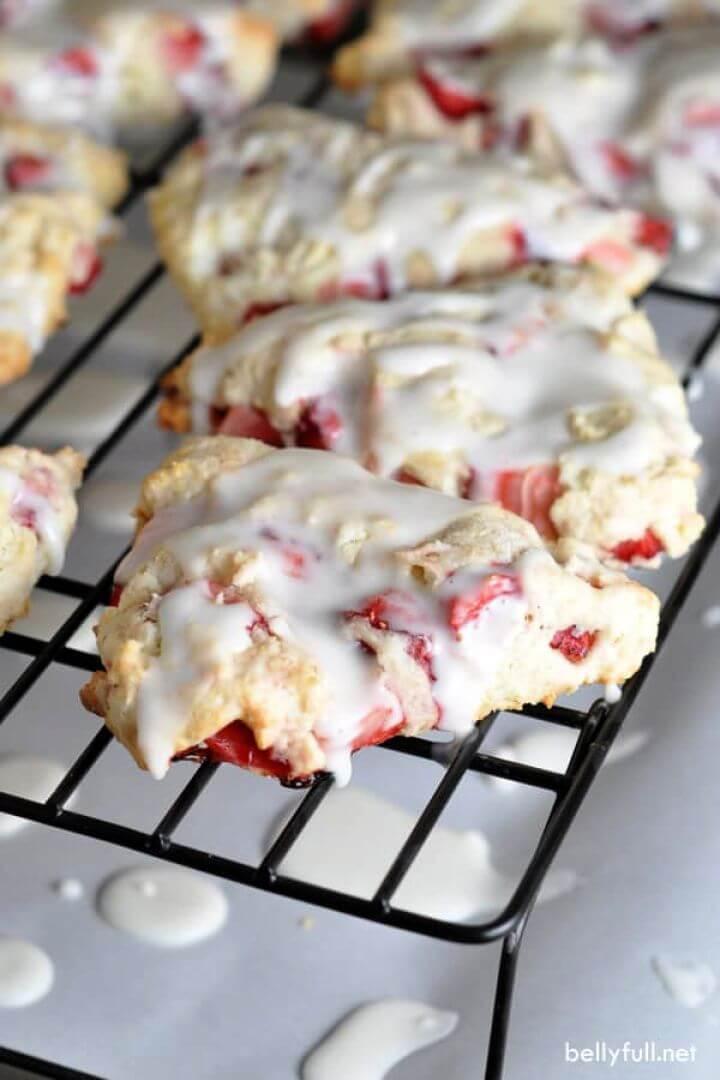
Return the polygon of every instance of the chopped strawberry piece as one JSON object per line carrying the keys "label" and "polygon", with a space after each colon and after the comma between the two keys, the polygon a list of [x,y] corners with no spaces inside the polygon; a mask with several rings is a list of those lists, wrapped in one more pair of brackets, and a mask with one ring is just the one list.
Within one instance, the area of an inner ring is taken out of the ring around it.
{"label": "chopped strawberry piece", "polygon": [[407,469],[401,467],[395,474],[393,478],[398,482],[420,486],[425,486],[419,478]]}
{"label": "chopped strawberry piece", "polygon": [[[274,757],[269,749],[261,750],[257,745],[252,730],[238,719],[204,740],[204,746],[192,748],[177,756],[217,762],[223,762],[251,769],[256,772],[284,781],[289,778],[290,770],[288,762]],[[308,782],[313,778],[307,777]]]}
{"label": "chopped strawberry piece", "polygon": [[396,714],[391,710],[384,708],[376,708],[365,717],[361,724],[359,733],[353,741],[352,746],[353,751],[382,742],[397,734],[403,728],[403,720],[389,723]]}
{"label": "chopped strawberry piece", "polygon": [[526,235],[522,229],[516,225],[510,225],[507,230],[507,239],[511,251],[511,255],[508,266],[511,269],[519,267],[527,263],[529,256],[529,252]]}
{"label": "chopped strawberry piece", "polygon": [[317,559],[317,554],[293,539],[284,539],[273,529],[267,527],[262,529],[260,535],[277,547],[283,563],[284,572],[289,576],[299,580],[307,577],[307,565],[311,557]]}
{"label": "chopped strawberry piece", "polygon": [[458,638],[463,627],[478,618],[486,607],[499,597],[504,596],[520,595],[522,589],[517,579],[506,574],[493,573],[484,578],[477,587],[465,593],[452,597],[449,602],[448,609],[448,622]]}
{"label": "chopped strawberry piece", "polygon": [[640,214],[634,237],[635,241],[641,245],[650,248],[661,255],[667,255],[672,244],[673,232],[671,224],[664,220]]}
{"label": "chopped strawberry piece", "polygon": [[28,506],[21,500],[13,502],[11,510],[11,516],[14,521],[21,526],[28,529],[35,530],[37,522],[36,513],[34,509]]}
{"label": "chopped strawberry piece", "polygon": [[74,253],[73,270],[69,290],[72,295],[79,295],[85,293],[90,289],[102,271],[103,267],[102,259],[92,245],[85,243],[78,245]]}
{"label": "chopped strawberry piece", "polygon": [[91,78],[97,76],[99,72],[99,66],[97,56],[90,49],[83,47],[71,47],[56,54],[53,60],[53,66],[82,77]]}
{"label": "chopped strawberry piece", "polygon": [[6,110],[10,110],[14,108],[16,101],[16,96],[15,91],[12,85],[8,83],[0,83],[0,109]]}
{"label": "chopped strawberry piece", "polygon": [[4,176],[7,187],[14,191],[34,187],[42,183],[47,177],[52,168],[52,163],[50,159],[32,154],[16,154],[8,159],[4,168]]}
{"label": "chopped strawberry piece", "polygon": [[246,325],[256,319],[272,313],[287,305],[283,302],[258,302],[250,305],[244,312],[242,318],[242,324]]}
{"label": "chopped strawberry piece", "polygon": [[650,560],[665,550],[662,542],[651,529],[647,529],[642,537],[621,542],[612,549],[612,553],[615,558],[621,561],[630,563],[636,560]]}
{"label": "chopped strawberry piece", "polygon": [[477,481],[477,471],[472,467],[468,467],[460,482],[458,491],[459,497],[467,499],[472,499],[474,495]]}
{"label": "chopped strawberry piece", "polygon": [[411,596],[399,590],[389,590],[385,593],[376,595],[368,599],[359,611],[350,611],[345,613],[346,619],[360,618],[365,619],[374,629],[407,635],[406,651],[423,669],[432,682],[435,678],[432,666],[433,649],[432,640],[429,635],[408,629],[410,625],[418,623],[418,612]]}
{"label": "chopped strawberry piece", "polygon": [[312,21],[307,30],[307,36],[312,43],[319,45],[326,45],[331,43],[340,36],[348,24],[356,6],[356,0],[340,0],[324,15]]}
{"label": "chopped strawberry piece", "polygon": [[215,426],[215,433],[255,439],[275,447],[282,447],[284,444],[282,435],[269,421],[264,411],[249,405],[241,404],[230,408],[223,414],[218,410],[214,410],[215,414],[220,414],[222,418]]}
{"label": "chopped strawberry piece", "polygon": [[527,148],[530,138],[533,126],[532,120],[529,114],[523,114],[518,121],[515,127],[514,137],[515,147],[519,150],[523,150]]}
{"label": "chopped strawberry piece", "polygon": [[545,538],[554,539],[557,534],[550,515],[552,506],[563,490],[559,480],[559,469],[554,465],[529,467],[523,470],[506,470],[497,474],[494,480],[494,498],[506,509],[518,514],[535,525],[539,533]]}
{"label": "chopped strawberry piece", "polygon": [[195,25],[189,22],[170,31],[164,35],[161,46],[163,59],[170,72],[176,75],[192,70],[198,64],[205,45],[205,38],[201,30]]}
{"label": "chopped strawberry piece", "polygon": [[636,179],[646,174],[647,170],[643,163],[637,160],[618,143],[604,142],[601,146],[601,150],[606,163],[611,173],[619,180],[626,182]]}
{"label": "chopped strawberry piece", "polygon": [[615,240],[607,239],[593,242],[581,253],[581,260],[597,265],[610,272],[622,273],[626,271],[633,262],[633,253],[627,244]]}
{"label": "chopped strawberry piece", "polygon": [[343,423],[338,413],[330,406],[318,399],[307,404],[303,410],[295,427],[294,436],[295,444],[300,447],[331,451],[343,429]]}
{"label": "chopped strawberry piece", "polygon": [[391,294],[390,279],[387,265],[384,260],[378,258],[373,265],[368,276],[355,279],[348,279],[338,282],[330,282],[320,290],[319,299],[325,301],[331,301],[343,296],[369,300],[386,300]]}
{"label": "chopped strawberry piece", "polygon": [[471,114],[487,114],[493,111],[495,106],[491,97],[480,92],[470,92],[462,88],[443,82],[432,74],[427,67],[421,66],[418,72],[418,79],[439,110],[450,120],[460,120]]}
{"label": "chopped strawberry piece", "polygon": [[691,103],[685,110],[684,117],[685,123],[691,127],[714,127],[720,125],[720,103],[716,102],[699,100]]}
{"label": "chopped strawberry piece", "polygon": [[112,586],[109,601],[109,606],[116,607],[119,605],[120,599],[124,590],[124,586],[116,582]]}
{"label": "chopped strawberry piece", "polygon": [[555,650],[560,651],[569,662],[576,664],[584,660],[595,643],[597,636],[597,632],[578,630],[577,626],[573,625],[564,629],[557,631],[550,642],[550,647]]}

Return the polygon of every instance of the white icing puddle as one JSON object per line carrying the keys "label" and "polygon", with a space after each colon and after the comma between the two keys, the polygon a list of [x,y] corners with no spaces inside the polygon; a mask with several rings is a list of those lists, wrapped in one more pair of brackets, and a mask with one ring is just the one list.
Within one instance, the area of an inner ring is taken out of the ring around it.
{"label": "white icing puddle", "polygon": [[85,519],[100,531],[129,537],[134,529],[133,511],[137,502],[139,490],[139,483],[109,482],[92,482],[84,487],[81,496],[81,510]]}
{"label": "white icing puddle", "polygon": [[101,886],[97,900],[98,912],[111,926],[145,942],[162,947],[175,948],[192,945],[216,934],[227,921],[228,904],[224,893],[214,882],[185,870],[163,867],[132,868],[113,876]]}
{"label": "white icing puddle", "polygon": [[0,1008],[18,1008],[31,1005],[43,998],[51,989],[54,978],[53,964],[47,954],[40,948],[30,943],[18,939],[0,938]]}
{"label": "white icing puddle", "polygon": [[[323,886],[367,898],[372,896],[416,820],[416,816],[364,789],[354,786],[343,790],[333,789],[281,865],[281,873]],[[489,841],[481,832],[473,830],[461,831],[436,826],[392,901],[396,906],[440,919],[459,921],[498,912],[512,895],[516,882],[493,867]],[[555,898],[575,886],[577,879],[571,871],[555,870],[548,873],[539,900]]]}
{"label": "white icing puddle", "polygon": [[[46,641],[51,638],[77,607],[79,601],[57,594],[38,589],[33,593],[30,609],[27,615],[14,623],[13,628],[16,632]],[[97,652],[96,641],[93,628],[97,623],[103,609],[98,607],[81,625],[68,641],[68,646],[81,651],[93,653]]]}
{"label": "white icing puddle", "polygon": [[63,900],[71,902],[80,900],[84,895],[84,888],[82,884],[78,879],[70,878],[61,878],[52,883],[52,889],[55,894]]}
{"label": "white icing puddle", "polygon": [[[42,444],[68,442],[81,449],[97,442],[118,423],[132,403],[141,396],[147,385],[146,381],[139,377],[121,376],[100,372],[85,371],[77,374],[66,389],[55,395],[29,427],[26,436],[28,443],[36,441]],[[17,383],[4,388],[0,408],[0,422],[7,422],[36,395],[48,379],[48,375],[30,374]]]}
{"label": "white icing puddle", "polygon": [[[550,725],[526,732],[492,750],[492,755],[509,761],[555,772],[564,772],[567,768],[578,737],[577,730]],[[648,733],[643,731],[619,734],[609,751],[606,760],[610,763],[619,761],[634,754],[648,742]],[[520,785],[510,780],[488,776],[486,781],[498,789],[507,792],[520,790]]]}
{"label": "white icing puddle", "polygon": [[712,605],[704,610],[701,616],[701,620],[702,624],[705,628],[714,630],[720,628],[720,605]]}
{"label": "white icing puddle", "polygon": [[459,1018],[455,1012],[442,1011],[420,1002],[401,999],[385,999],[363,1005],[346,1016],[308,1056],[302,1064],[301,1080],[382,1080],[395,1065],[409,1055],[446,1037],[455,1029]]}
{"label": "white icing puddle", "polygon": [[717,979],[715,973],[707,963],[690,960],[679,960],[666,954],[654,956],[651,961],[652,967],[667,993],[679,1004],[687,1008],[696,1008],[702,1005],[717,989]]}
{"label": "white icing puddle", "polygon": [[[55,789],[65,774],[65,767],[58,762],[37,756],[16,754],[10,754],[0,757],[0,792],[24,797],[36,801],[44,801]],[[30,823],[25,819],[4,813],[0,813],[0,838],[8,837],[17,833]]]}

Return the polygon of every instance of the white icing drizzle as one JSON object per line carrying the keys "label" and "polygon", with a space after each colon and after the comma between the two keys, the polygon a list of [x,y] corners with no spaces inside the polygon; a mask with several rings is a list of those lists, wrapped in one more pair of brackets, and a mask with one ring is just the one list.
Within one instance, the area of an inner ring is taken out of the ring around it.
{"label": "white icing drizzle", "polygon": [[717,978],[711,967],[706,963],[694,960],[681,960],[666,954],[661,954],[653,957],[651,961],[652,967],[667,993],[679,1004],[687,1008],[697,1008],[705,1003],[717,990]]}
{"label": "white icing drizzle", "polygon": [[393,1067],[409,1055],[450,1035],[457,1025],[458,1017],[456,1013],[439,1010],[421,1002],[402,999],[383,999],[366,1004],[354,1010],[341,1021],[304,1060],[300,1074],[303,1080],[382,1080]]}
{"label": "white icing drizzle", "polygon": [[74,902],[82,898],[84,894],[84,888],[82,884],[78,879],[72,878],[61,878],[54,882],[52,886],[54,892],[62,899],[69,902]]}
{"label": "white icing drizzle", "polygon": [[[503,570],[517,580],[521,594],[498,597],[481,617],[454,634],[447,625],[446,606],[450,599],[479,581],[478,572],[457,574],[430,593],[416,584],[394,557],[394,552],[433,535],[468,510],[468,504],[428,490],[378,480],[351,461],[316,450],[275,451],[242,468],[216,476],[204,495],[155,515],[118,571],[118,581],[125,582],[162,544],[175,556],[190,583],[160,598],[156,609],[162,644],[160,655],[150,660],[138,693],[138,741],[154,776],[165,774],[177,733],[185,730],[195,702],[200,702],[215,671],[248,646],[248,628],[257,616],[245,603],[225,605],[214,602],[203,575],[209,550],[246,550],[257,553],[250,576],[262,599],[262,613],[272,632],[306,650],[317,665],[327,707],[313,728],[339,784],[350,779],[350,752],[364,720],[377,709],[389,729],[403,721],[399,701],[382,680],[376,663],[343,631],[344,613],[360,611],[369,598],[399,589],[404,596],[403,629],[431,637],[433,642],[434,696],[442,705],[441,727],[459,734],[467,733],[503,659],[523,625],[528,603],[521,589],[527,571],[552,557],[544,549],[529,549]],[[232,700],[218,704],[218,729],[235,719]],[[288,751],[280,732],[272,750],[282,759]],[[301,559],[301,568],[288,570],[288,553]],[[345,558],[337,550],[338,537],[346,539]]]}
{"label": "white icing drizzle", "polygon": [[59,574],[64,564],[66,545],[66,539],[58,513],[52,503],[51,498],[32,485],[32,473],[25,477],[10,469],[0,466],[0,488],[6,496],[11,507],[21,507],[23,511],[31,513],[33,517],[33,528],[39,539],[46,561],[46,569],[49,574]]}
{"label": "white icing drizzle", "polygon": [[[652,379],[638,360],[646,356],[641,343],[631,356],[621,330],[608,341],[608,330],[632,309],[620,294],[598,295],[581,282],[566,290],[545,288],[529,283],[515,283],[484,292],[456,291],[411,294],[380,303],[347,300],[325,305],[302,305],[281,311],[246,327],[227,343],[196,352],[190,372],[190,388],[201,431],[207,424],[208,406],[242,402],[260,381],[267,395],[267,363],[259,379],[257,355],[267,350],[275,362],[270,405],[262,397],[269,419],[292,438],[291,426],[304,402],[321,399],[342,419],[342,431],[332,448],[357,457],[382,476],[392,476],[415,454],[432,454],[446,465],[442,481],[453,494],[461,467],[470,465],[478,476],[476,495],[493,496],[493,475],[501,470],[555,463],[570,471],[589,467],[628,476],[680,456],[692,456],[701,441],[690,425],[679,383]],[[570,409],[586,413],[599,406],[624,407],[621,425],[589,440],[570,426]]]}
{"label": "white icing drizzle", "polygon": [[703,611],[701,618],[703,626],[709,629],[715,629],[720,628],[720,605],[712,605]]}
{"label": "white icing drizzle", "polygon": [[54,979],[54,970],[52,962],[47,954],[36,945],[22,940],[9,938],[0,938],[0,1008],[19,1008],[29,1006],[43,998],[51,989]]}
{"label": "white icing drizzle", "polygon": [[212,880],[185,870],[165,867],[148,866],[123,871],[112,877],[101,886],[97,900],[99,914],[114,928],[150,944],[162,947],[177,948],[193,945],[218,933],[227,920],[228,903],[224,893]]}
{"label": "white icing drizzle", "polygon": [[[372,896],[416,820],[411,813],[356,784],[343,790],[333,789],[283,861],[282,873],[291,877],[366,898]],[[495,867],[488,838],[478,830],[458,830],[435,826],[408,875],[393,898],[393,903],[400,908],[440,919],[462,921],[492,915],[500,911],[512,895],[516,882]],[[565,869],[553,869],[546,877],[539,900],[546,901],[561,896],[576,886],[577,875]]]}
{"label": "white icing drizzle", "polygon": [[[53,760],[37,756],[24,754],[9,754],[0,758],[0,791],[40,802],[45,801],[61,781],[66,771],[63,765]],[[25,819],[4,813],[0,813],[0,839],[14,835],[30,823]]]}
{"label": "white icing drizzle", "polygon": [[[372,281],[380,261],[391,292],[401,291],[407,282],[407,261],[419,251],[430,252],[438,281],[448,284],[466,267],[471,241],[484,232],[505,231],[508,238],[507,262],[512,262],[512,236],[520,228],[529,258],[571,263],[581,261],[592,246],[612,239],[628,263],[650,256],[632,246],[638,220],[635,211],[608,210],[567,177],[534,171],[527,159],[492,157],[464,150],[449,142],[406,139],[383,140],[344,122],[314,116],[303,126],[301,110],[280,110],[275,123],[262,127],[255,117],[273,117],[273,106],[256,112],[210,142],[205,162],[204,190],[196,214],[199,225],[207,220],[216,232],[220,227],[213,219],[222,214],[223,250],[219,253],[200,236],[191,248],[192,271],[199,277],[216,269],[218,258],[240,252],[251,243],[283,249],[299,234],[307,241],[333,250],[339,259],[341,278]],[[231,194],[255,166],[268,170],[268,195],[256,233],[250,234],[256,217],[239,216]]]}

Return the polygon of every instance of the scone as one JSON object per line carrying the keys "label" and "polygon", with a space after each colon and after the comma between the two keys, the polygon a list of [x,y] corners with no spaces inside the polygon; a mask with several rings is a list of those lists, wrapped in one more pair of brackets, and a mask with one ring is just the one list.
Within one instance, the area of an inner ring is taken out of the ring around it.
{"label": "scone", "polygon": [[600,559],[647,563],[664,551],[676,557],[684,554],[704,524],[696,509],[697,464],[691,459],[701,440],[689,422],[683,392],[671,367],[660,357],[649,320],[604,279],[550,268],[505,283],[408,294],[382,303],[354,300],[291,306],[245,327],[223,344],[203,344],[167,377],[159,422],[174,430],[252,437],[275,446],[314,447],[352,456],[380,476],[421,484],[478,501],[493,500],[530,520],[549,541],[580,540],[593,546]]}
{"label": "scone", "polygon": [[462,736],[488,712],[555,698],[586,683],[618,683],[632,675],[655,642],[659,604],[652,592],[593,561],[586,551],[566,552],[567,565],[551,556],[531,524],[496,506],[476,506],[431,490],[378,479],[350,459],[310,449],[272,450],[257,441],[221,437],[192,440],[145,480],[137,513],[139,528],[134,547],[118,571],[117,605],[104,612],[96,632],[105,671],[96,672],[81,692],[84,705],[101,716],[142,767],[161,778],[176,756],[229,761],[292,783],[307,782],[319,772],[332,771],[341,783],[349,779],[351,752],[399,733],[415,734],[436,726]]}
{"label": "scone", "polygon": [[35,21],[26,29],[5,35],[0,45],[0,99],[4,112],[47,123],[66,124],[104,135],[120,130],[151,127],[175,120],[188,109],[221,116],[231,114],[253,102],[263,92],[274,71],[279,36],[270,21],[233,3],[210,4],[206,7],[171,2],[156,6],[132,2],[123,4],[75,1]]}
{"label": "scone", "polygon": [[127,160],[122,152],[96,142],[79,131],[47,126],[24,120],[0,117],[0,198],[5,192],[52,191],[80,191],[92,196],[108,210],[117,204],[127,189],[128,181]]}
{"label": "scone", "polygon": [[591,193],[615,205],[629,205],[674,219],[680,254],[720,243],[720,26],[659,31],[619,50],[599,38],[503,51],[483,57],[459,59],[431,59],[419,64],[414,75],[390,81],[379,89],[370,109],[369,122],[375,129],[399,137],[449,138],[468,148],[484,147],[496,153],[526,151],[547,168],[568,168]]}
{"label": "scone", "polygon": [[94,198],[80,192],[9,194],[0,200],[0,263],[2,270],[0,281],[0,384],[6,383],[24,374],[52,331],[65,321],[67,296],[87,291],[103,266],[97,249],[106,223],[105,211]]}
{"label": "scone", "polygon": [[77,519],[76,489],[80,486],[85,461],[81,455],[69,448],[50,454],[17,446],[0,447],[0,529],[3,537],[0,546],[0,632],[4,632],[12,622],[26,612],[30,594],[37,580],[45,573],[56,574],[61,571],[67,546]]}
{"label": "scone", "polygon": [[499,159],[460,148],[450,142],[392,139],[316,113],[285,106],[267,106],[246,115],[236,125],[189,147],[169,170],[161,186],[150,194],[150,210],[158,244],[171,272],[189,300],[204,331],[214,335],[230,334],[249,314],[288,302],[326,299],[346,294],[375,298],[502,271],[533,261],[596,265],[609,272],[628,293],[641,289],[660,271],[671,239],[670,227],[635,210],[607,209],[567,176],[533,169],[524,158]]}
{"label": "scone", "polygon": [[606,0],[434,0],[375,0],[367,32],[338,51],[332,70],[333,78],[343,89],[353,91],[366,85],[410,72],[418,59],[432,55],[455,56],[481,54],[495,46],[574,36],[589,32],[601,33],[621,48],[666,22],[697,20],[720,14],[720,0]]}

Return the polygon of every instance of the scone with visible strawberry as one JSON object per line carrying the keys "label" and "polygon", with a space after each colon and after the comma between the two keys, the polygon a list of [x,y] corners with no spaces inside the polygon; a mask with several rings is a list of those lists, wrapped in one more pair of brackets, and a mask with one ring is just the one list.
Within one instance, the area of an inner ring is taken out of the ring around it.
{"label": "scone with visible strawberry", "polygon": [[76,489],[80,486],[85,461],[82,456],[68,447],[52,455],[18,446],[5,446],[0,449],[0,616],[0,632],[4,632],[12,622],[26,612],[30,594],[37,580],[44,574],[58,574],[62,569],[66,547],[74,529],[77,517]]}
{"label": "scone with visible strawberry", "polygon": [[189,442],[146,479],[137,512],[139,529],[133,549],[119,569],[115,604],[102,615],[96,637],[104,666],[81,691],[84,704],[101,716],[142,767],[161,778],[176,757],[229,761],[292,783],[305,783],[324,770],[347,782],[352,752],[400,733],[416,734],[436,726],[460,736],[491,711],[554,699],[587,683],[619,683],[634,673],[655,642],[659,603],[649,590],[598,564],[584,551],[553,558],[531,524],[496,506],[477,506],[429,489],[382,480],[340,455],[301,449],[272,450],[258,442],[219,436]]}
{"label": "scone with visible strawberry", "polygon": [[604,279],[550,268],[491,285],[412,293],[382,302],[352,300],[291,306],[248,325],[222,344],[204,343],[168,376],[159,412],[161,424],[177,431],[211,432],[256,438],[275,446],[313,447],[352,456],[378,475],[424,485],[477,501],[494,500],[531,521],[548,541],[579,540],[592,545],[602,560],[655,563],[660,552],[682,556],[704,526],[696,507],[698,466],[692,458],[701,440],[689,422],[684,396],[676,375],[660,356],[649,320]]}
{"label": "scone with visible strawberry", "polygon": [[536,170],[523,158],[496,159],[449,143],[389,138],[320,114],[284,106],[267,106],[245,115],[237,124],[187,148],[150,196],[150,211],[158,243],[171,272],[189,300],[203,329],[216,336],[231,333],[247,316],[287,302],[325,300],[341,295],[383,298],[408,289],[425,288],[507,270],[535,261],[599,266],[612,275],[629,294],[639,290],[660,272],[671,238],[669,227],[633,209],[609,209],[564,174]]}

